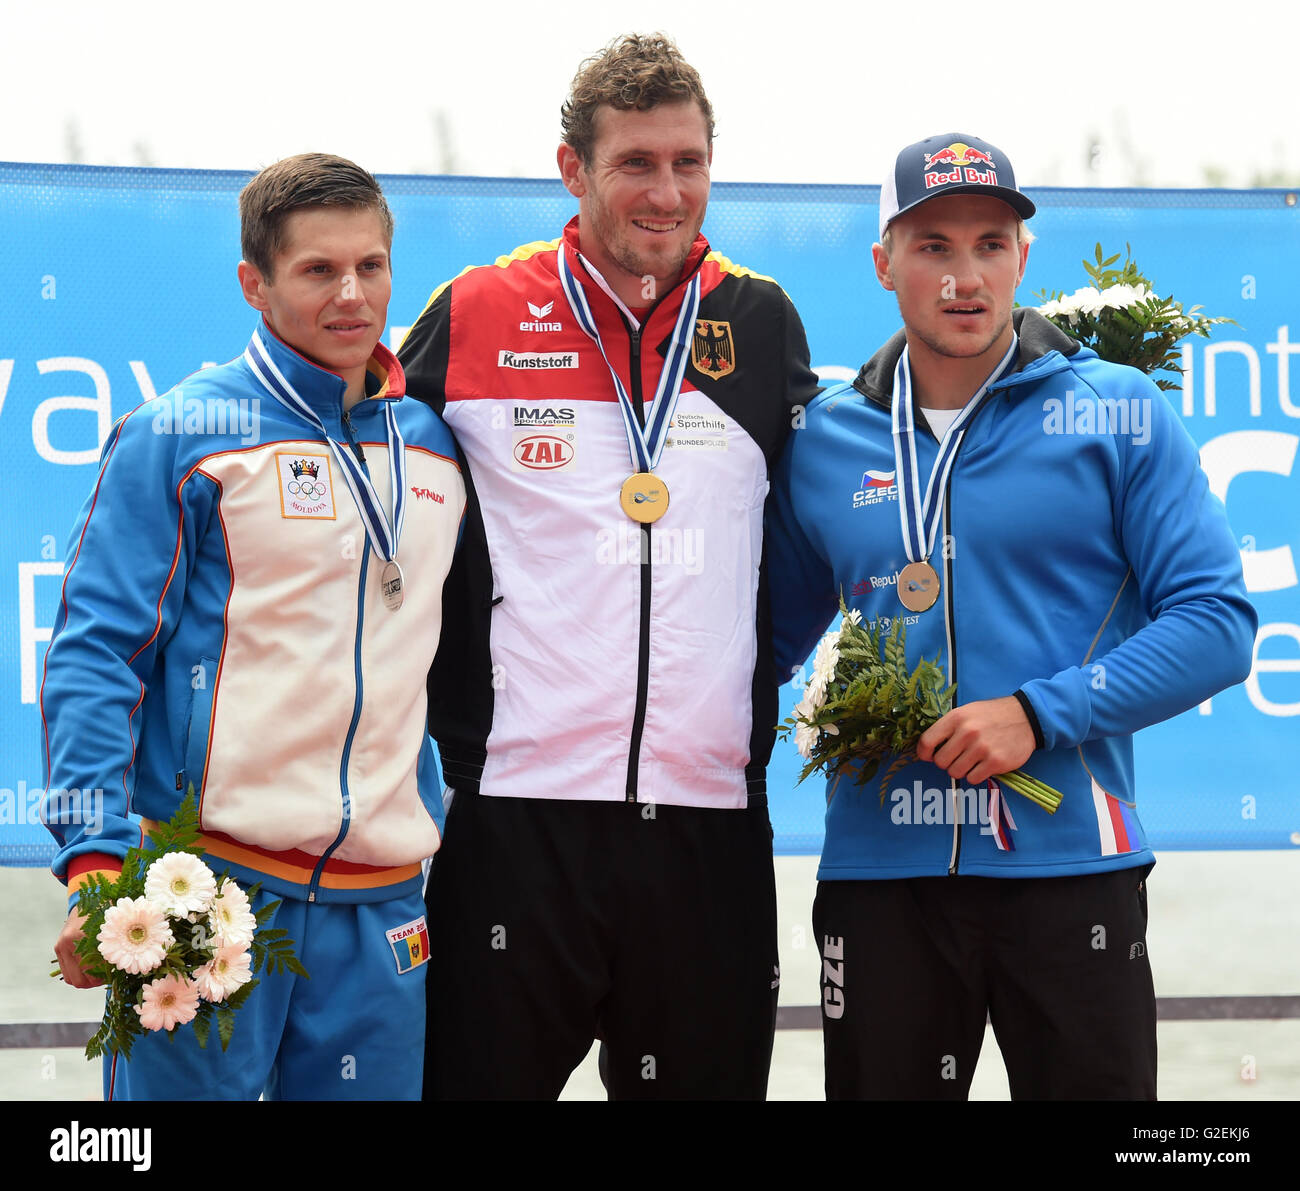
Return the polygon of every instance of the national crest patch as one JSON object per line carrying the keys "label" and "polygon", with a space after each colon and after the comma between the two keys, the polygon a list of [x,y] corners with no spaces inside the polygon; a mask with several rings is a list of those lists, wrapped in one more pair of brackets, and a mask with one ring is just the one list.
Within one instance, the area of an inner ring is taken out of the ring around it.
{"label": "national crest patch", "polygon": [[734,342],[730,322],[697,318],[692,343],[691,363],[704,377],[719,378],[734,372],[736,366]]}
{"label": "national crest patch", "polygon": [[283,518],[336,519],[332,480],[331,459],[329,455],[301,452],[276,452],[281,510]]}

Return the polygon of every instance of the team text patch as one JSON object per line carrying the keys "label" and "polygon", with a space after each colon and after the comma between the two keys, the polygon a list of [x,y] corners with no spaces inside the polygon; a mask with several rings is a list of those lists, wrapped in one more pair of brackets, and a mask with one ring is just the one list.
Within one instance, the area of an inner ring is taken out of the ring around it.
{"label": "team text patch", "polygon": [[387,931],[386,936],[393,951],[399,973],[404,973],[427,962],[429,951],[428,935],[425,917],[422,915],[417,919]]}

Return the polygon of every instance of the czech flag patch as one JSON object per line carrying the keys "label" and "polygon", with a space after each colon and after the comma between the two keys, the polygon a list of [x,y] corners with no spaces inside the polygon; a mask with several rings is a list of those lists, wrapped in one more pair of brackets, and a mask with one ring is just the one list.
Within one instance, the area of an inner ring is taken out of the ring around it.
{"label": "czech flag patch", "polygon": [[417,919],[385,932],[392,949],[399,974],[411,970],[427,962],[429,951],[428,935],[425,916],[421,916]]}

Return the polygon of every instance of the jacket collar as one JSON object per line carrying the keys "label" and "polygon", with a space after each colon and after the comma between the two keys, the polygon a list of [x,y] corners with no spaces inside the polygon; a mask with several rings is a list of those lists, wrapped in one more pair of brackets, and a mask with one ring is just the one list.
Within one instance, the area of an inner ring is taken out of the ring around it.
{"label": "jacket collar", "polygon": [[[263,318],[245,353],[245,359],[257,365],[254,371],[261,383],[273,392],[283,384],[289,385],[299,398],[320,415],[337,418],[342,415],[346,382],[338,374],[311,361],[282,340]],[[400,399],[405,393],[405,378],[400,362],[382,342],[377,344],[367,365],[366,396],[382,399]],[[270,370],[260,367],[263,355],[273,366]]]}
{"label": "jacket collar", "polygon": [[[999,382],[997,389],[1019,384],[1023,380],[1036,379],[1067,365],[1071,357],[1087,358],[1095,354],[1056,326],[1030,306],[1012,310],[1012,323],[1019,337],[1019,349],[1015,371]],[[886,407],[891,406],[894,371],[906,343],[906,329],[900,329],[860,370],[852,386],[869,399]]]}

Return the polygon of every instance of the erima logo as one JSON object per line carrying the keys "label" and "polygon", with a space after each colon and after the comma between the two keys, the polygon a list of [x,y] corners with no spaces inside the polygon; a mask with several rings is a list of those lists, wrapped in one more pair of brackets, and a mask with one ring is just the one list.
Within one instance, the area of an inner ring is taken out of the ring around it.
{"label": "erima logo", "polygon": [[542,321],[553,311],[554,301],[550,301],[541,307],[530,302],[526,303],[530,312],[534,316],[533,321],[520,321],[518,330],[526,332],[557,332],[562,330],[562,324],[558,321]]}
{"label": "erima logo", "polygon": [[578,352],[559,353],[517,352],[501,349],[498,355],[498,367],[522,370],[549,369],[576,369],[578,365]]}

